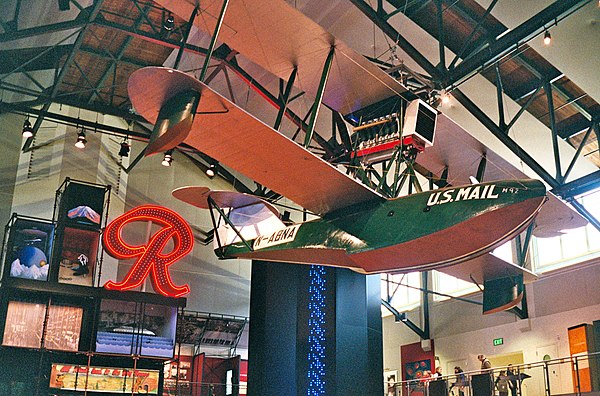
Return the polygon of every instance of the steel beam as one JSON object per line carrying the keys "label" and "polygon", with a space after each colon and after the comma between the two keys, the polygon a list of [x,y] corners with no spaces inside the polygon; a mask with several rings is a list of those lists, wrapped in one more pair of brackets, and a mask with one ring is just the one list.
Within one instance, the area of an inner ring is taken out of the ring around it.
{"label": "steel beam", "polygon": [[457,54],[451,62],[448,68],[453,69],[458,60],[462,58],[467,49],[471,42],[471,41],[495,6],[498,0],[493,0],[488,7],[483,15],[477,21],[475,26],[468,37],[465,41],[462,47],[457,53]]}
{"label": "steel beam", "polygon": [[563,181],[560,159],[560,153],[558,143],[558,136],[556,128],[555,116],[553,100],[552,93],[552,84],[547,80],[544,84],[544,88],[547,99],[548,110],[550,127],[552,140],[552,144],[555,163],[555,169],[556,175],[555,177],[559,184]]}
{"label": "steel beam", "polygon": [[422,315],[423,337],[422,338],[426,339],[430,339],[430,323],[429,300],[429,293],[427,292],[429,289],[428,282],[429,284],[429,279],[430,271],[423,271],[420,273],[421,281],[421,288],[426,291],[422,291],[421,296],[421,303],[422,307],[421,311]]}
{"label": "steel beam", "polygon": [[[78,51],[82,43],[85,34],[98,15],[102,6],[104,0],[96,0],[89,11],[88,19],[86,25],[81,29],[69,55],[65,61],[61,70],[55,80],[54,85],[49,96],[51,100],[57,95],[60,86],[70,67],[73,62]],[[27,139],[22,149],[26,151],[30,148],[34,137],[42,123],[46,113],[51,105],[50,101],[43,105],[42,112],[36,121],[33,127],[33,137]]]}
{"label": "steel beam", "polygon": [[425,331],[421,329],[407,317],[406,313],[402,312],[402,313],[397,310],[390,304],[386,300],[381,300],[382,305],[387,309],[394,315],[396,322],[402,322],[422,339],[428,339],[429,335]]}
{"label": "steel beam", "polygon": [[549,26],[554,24],[581,8],[592,0],[574,0],[568,1],[558,0],[553,3],[529,19],[507,33],[493,43],[474,54],[470,55],[449,72],[449,79],[447,86],[457,85],[472,75],[488,67],[517,49],[522,45],[541,33]]}
{"label": "steel beam", "polygon": [[441,77],[440,72],[437,68],[406,39],[382,17],[365,1],[361,0],[350,0],[358,9],[370,19],[389,37],[405,52],[421,66],[430,76]]}
{"label": "steel beam", "polygon": [[82,28],[86,25],[87,21],[81,12],[77,18],[73,20],[35,27],[13,31],[9,31],[0,35],[0,43],[3,43],[16,40],[30,38],[46,34],[55,33],[63,31]]}
{"label": "steel beam", "polygon": [[560,183],[551,175],[513,140],[492,120],[463,93],[458,89],[454,89],[453,94],[454,98],[470,112],[480,122],[501,141],[516,155],[520,158],[546,182],[553,188],[557,187]]}
{"label": "steel beam", "polygon": [[[117,64],[123,57],[127,49],[133,38],[133,37],[128,35],[125,39],[119,50],[115,56],[114,56],[113,60],[105,70],[97,82],[95,92],[89,97],[88,104],[92,103],[96,97],[101,98],[99,91],[103,88],[104,84],[110,75],[113,68],[116,70]],[[146,16],[149,9],[150,9],[149,5],[146,5],[143,10],[141,8],[140,11],[143,14],[138,17],[133,26],[133,30],[137,30],[142,23]]]}

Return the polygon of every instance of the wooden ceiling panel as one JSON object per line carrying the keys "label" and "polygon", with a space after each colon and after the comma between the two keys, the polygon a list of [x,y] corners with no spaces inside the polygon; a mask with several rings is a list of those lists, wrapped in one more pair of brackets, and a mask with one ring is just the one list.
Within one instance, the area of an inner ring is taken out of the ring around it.
{"label": "wooden ceiling panel", "polygon": [[130,44],[125,50],[124,57],[132,59],[136,59],[139,63],[147,65],[162,65],[173,50],[172,48],[146,41],[136,37],[132,37]]}

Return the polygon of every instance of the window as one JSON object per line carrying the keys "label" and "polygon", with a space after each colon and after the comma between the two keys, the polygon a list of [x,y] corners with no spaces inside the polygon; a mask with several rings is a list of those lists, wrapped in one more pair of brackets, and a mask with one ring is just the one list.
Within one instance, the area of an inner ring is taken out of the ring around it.
{"label": "window", "polygon": [[[433,279],[434,291],[456,297],[479,291],[478,287],[474,283],[465,281],[443,273],[437,271],[433,271]],[[449,299],[449,297],[433,294],[433,301],[441,301]]]}
{"label": "window", "polygon": [[[421,276],[419,271],[406,274],[390,275],[382,275],[382,299],[389,301],[392,306],[401,312],[415,308],[420,304],[421,293],[419,289],[421,285]],[[390,314],[389,310],[383,308],[384,315]]]}
{"label": "window", "polygon": [[[600,256],[600,233],[593,225],[589,224],[587,226],[566,231],[563,235],[550,238],[533,238],[533,258],[534,268],[536,272],[543,272],[567,266],[596,257]],[[600,189],[587,195],[577,200],[597,219],[600,219]]]}

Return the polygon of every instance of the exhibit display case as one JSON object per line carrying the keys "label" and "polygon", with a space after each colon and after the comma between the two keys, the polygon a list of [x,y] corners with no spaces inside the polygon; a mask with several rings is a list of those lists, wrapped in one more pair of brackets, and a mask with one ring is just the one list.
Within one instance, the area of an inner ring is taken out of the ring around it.
{"label": "exhibit display case", "polygon": [[125,302],[117,300],[103,300],[100,309],[100,314],[96,336],[96,352],[123,354],[135,354],[143,356],[169,358],[174,356],[175,334],[177,319],[177,309],[174,307],[132,302]]}
{"label": "exhibit display case", "polygon": [[4,276],[18,278],[46,281],[48,278],[54,233],[54,224],[48,220],[19,216],[15,214],[6,226],[6,233],[4,251]]}

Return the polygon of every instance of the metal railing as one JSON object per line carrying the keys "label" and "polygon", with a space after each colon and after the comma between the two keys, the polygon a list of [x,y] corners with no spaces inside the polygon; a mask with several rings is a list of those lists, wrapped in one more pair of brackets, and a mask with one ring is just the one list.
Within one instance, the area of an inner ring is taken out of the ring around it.
{"label": "metal railing", "polygon": [[165,380],[162,395],[167,396],[238,396],[247,394],[247,388],[246,384],[231,384],[217,383],[195,382],[180,381],[177,383],[172,380]]}
{"label": "metal railing", "polygon": [[529,396],[580,395],[590,392],[600,392],[600,351],[589,354],[580,354],[561,358],[544,360],[532,363],[512,365],[512,373],[507,374],[508,366],[496,367],[484,372],[477,370],[461,373],[462,375],[451,375],[434,378],[421,378],[398,382],[388,388],[388,394],[396,396],[426,396],[449,395],[455,396],[488,395],[499,395],[501,390],[507,389],[508,395]]}

